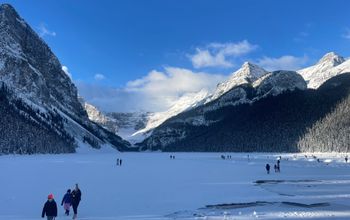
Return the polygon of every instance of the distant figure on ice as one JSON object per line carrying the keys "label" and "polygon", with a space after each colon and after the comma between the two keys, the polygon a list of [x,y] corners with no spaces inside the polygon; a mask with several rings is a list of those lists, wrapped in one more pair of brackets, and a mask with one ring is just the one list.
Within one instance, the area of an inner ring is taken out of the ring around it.
{"label": "distant figure on ice", "polygon": [[62,200],[61,205],[62,206],[63,206],[65,211],[65,215],[69,216],[70,208],[72,202],[72,198],[71,191],[72,190],[68,189]]}
{"label": "distant figure on ice", "polygon": [[348,161],[348,156],[346,154],[345,159],[346,164]]}
{"label": "distant figure on ice", "polygon": [[119,160],[119,165],[122,166],[122,159]]}
{"label": "distant figure on ice", "polygon": [[42,213],[42,218],[46,217],[45,216],[46,214],[47,220],[54,220],[57,216],[57,205],[53,197],[53,194],[49,194],[48,197],[48,199],[44,205]]}
{"label": "distant figure on ice", "polygon": [[117,164],[118,167],[120,163],[120,159],[118,157],[117,161],[116,165]]}
{"label": "distant figure on ice", "polygon": [[271,173],[270,172],[270,165],[268,164],[266,164],[265,169],[266,167],[267,174]]}
{"label": "distant figure on ice", "polygon": [[72,205],[74,213],[73,219],[77,219],[77,215],[78,211],[77,211],[79,204],[81,200],[81,192],[78,186],[78,184],[76,184],[74,189],[71,194],[72,196]]}
{"label": "distant figure on ice", "polygon": [[274,168],[276,174],[277,172],[277,165],[275,163]]}
{"label": "distant figure on ice", "polygon": [[280,160],[281,159],[277,160],[277,172],[280,172]]}
{"label": "distant figure on ice", "polygon": [[250,155],[248,153],[247,157],[249,163],[250,160]]}
{"label": "distant figure on ice", "polygon": [[221,155],[221,157],[224,161],[225,160],[225,156],[223,155]]}

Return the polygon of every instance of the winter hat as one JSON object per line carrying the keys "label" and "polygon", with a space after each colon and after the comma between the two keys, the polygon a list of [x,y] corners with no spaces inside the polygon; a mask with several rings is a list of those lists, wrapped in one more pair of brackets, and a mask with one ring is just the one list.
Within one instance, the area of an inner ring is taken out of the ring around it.
{"label": "winter hat", "polygon": [[54,199],[53,194],[49,194],[48,197],[48,199],[53,199],[53,197]]}

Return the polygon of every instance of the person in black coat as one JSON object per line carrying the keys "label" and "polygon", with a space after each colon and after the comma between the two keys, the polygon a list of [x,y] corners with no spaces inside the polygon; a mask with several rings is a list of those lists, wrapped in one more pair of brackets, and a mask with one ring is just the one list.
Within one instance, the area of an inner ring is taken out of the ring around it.
{"label": "person in black coat", "polygon": [[73,219],[76,219],[77,217],[77,211],[79,204],[81,200],[81,192],[78,186],[78,185],[77,183],[74,190],[73,190],[71,194],[72,198],[72,205],[74,214]]}
{"label": "person in black coat", "polygon": [[270,165],[268,164],[266,164],[265,169],[266,167],[267,174],[271,173],[270,172]]}
{"label": "person in black coat", "polygon": [[57,205],[54,199],[52,194],[50,194],[49,196],[48,194],[48,199],[43,208],[42,214],[42,218],[46,217],[45,216],[45,215],[47,216],[47,220],[54,220],[57,216]]}

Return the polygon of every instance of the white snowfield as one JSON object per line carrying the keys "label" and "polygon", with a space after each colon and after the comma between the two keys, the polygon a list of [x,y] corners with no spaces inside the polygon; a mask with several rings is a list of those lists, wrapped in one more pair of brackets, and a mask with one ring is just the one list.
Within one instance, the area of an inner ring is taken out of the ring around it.
{"label": "white snowfield", "polygon": [[[48,194],[53,193],[59,206],[66,189],[73,187],[75,183],[79,183],[82,193],[82,199],[79,209],[79,220],[137,220],[204,219],[208,220],[249,219],[350,219],[350,164],[344,163],[344,154],[317,154],[319,162],[309,154],[308,159],[302,154],[282,154],[281,173],[274,173],[273,166],[279,154],[251,154],[248,161],[247,153],[233,154],[224,153],[224,155],[232,155],[232,159],[223,160],[220,153],[173,153],[177,159],[169,159],[170,153],[119,153],[107,150],[102,153],[84,150],[76,154],[56,155],[0,156],[1,181],[0,194],[0,220],[29,220],[40,219],[41,211]],[[72,219],[65,216],[63,209],[60,205],[57,219]],[[271,174],[266,174],[265,163],[271,164]],[[116,166],[116,158],[123,158],[122,167]]]}

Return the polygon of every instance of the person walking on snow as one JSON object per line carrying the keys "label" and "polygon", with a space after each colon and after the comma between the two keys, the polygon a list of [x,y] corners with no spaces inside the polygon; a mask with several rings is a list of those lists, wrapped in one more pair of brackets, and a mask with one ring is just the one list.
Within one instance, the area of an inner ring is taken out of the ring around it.
{"label": "person walking on snow", "polygon": [[69,216],[70,208],[72,201],[71,191],[72,190],[68,189],[62,200],[61,205],[62,207],[62,204],[65,210],[65,214],[68,216]]}
{"label": "person walking on snow", "polygon": [[268,164],[266,164],[265,169],[266,167],[267,174],[271,173],[270,172],[270,165]]}
{"label": "person walking on snow", "polygon": [[78,184],[76,184],[75,188],[72,192],[71,194],[72,196],[72,204],[74,215],[73,214],[73,219],[77,219],[77,211],[79,204],[81,200],[81,192],[78,186]]}
{"label": "person walking on snow", "polygon": [[53,194],[49,194],[51,195],[48,195],[48,199],[44,205],[42,213],[42,218],[46,217],[45,216],[46,214],[47,220],[54,220],[57,216],[57,205],[53,197]]}

